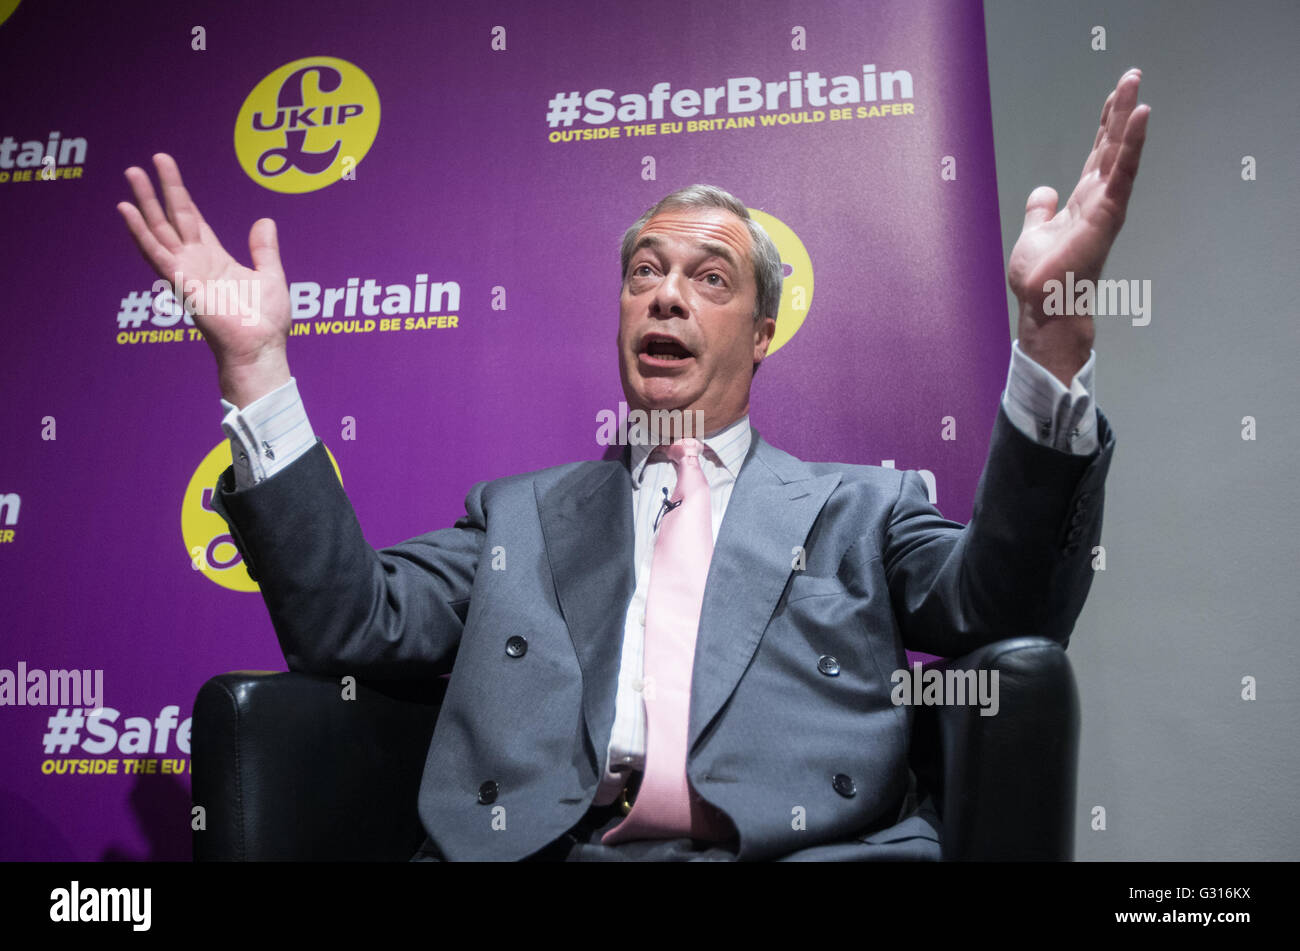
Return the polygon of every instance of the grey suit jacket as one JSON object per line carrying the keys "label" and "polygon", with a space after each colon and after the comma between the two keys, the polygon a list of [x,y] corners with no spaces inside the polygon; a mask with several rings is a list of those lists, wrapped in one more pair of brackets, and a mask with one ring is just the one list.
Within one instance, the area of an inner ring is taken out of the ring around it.
{"label": "grey suit jacket", "polygon": [[[718,535],[703,603],[692,683],[688,775],[695,790],[735,822],[739,858],[939,858],[937,819],[912,793],[907,757],[913,711],[891,703],[891,672],[906,667],[904,647],[951,657],[1006,636],[1037,634],[1066,643],[1091,583],[1091,550],[1100,538],[1103,486],[1115,440],[1101,417],[1098,453],[1082,458],[1041,446],[1022,435],[999,410],[971,521],[966,528],[939,515],[917,474],[867,466],[801,461],[754,436]],[[223,472],[214,500],[261,589],[289,668],[312,673],[383,678],[430,678],[455,667],[427,757],[418,808],[432,842],[447,859],[519,859],[541,849],[580,820],[593,802],[612,727],[624,618],[634,585],[632,487],[625,461],[583,461],[474,485],[456,525],[377,551],[368,544],[320,443],[284,470],[256,487],[235,492],[232,468]],[[838,659],[837,677],[818,669],[822,655]],[[526,651],[505,650],[513,636],[526,639]],[[800,547],[806,567],[793,568]]]}

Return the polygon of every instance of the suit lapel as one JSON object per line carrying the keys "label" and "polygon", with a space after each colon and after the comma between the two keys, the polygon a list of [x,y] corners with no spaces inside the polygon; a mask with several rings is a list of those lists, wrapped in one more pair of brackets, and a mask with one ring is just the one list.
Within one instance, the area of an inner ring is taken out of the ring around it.
{"label": "suit lapel", "polygon": [[[754,654],[791,573],[794,548],[803,544],[829,495],[840,482],[839,474],[814,476],[804,463],[765,442],[755,429],[750,449],[730,498],[712,558],[702,609],[693,671],[689,742],[692,748],[734,690]],[[545,491],[536,488],[539,516],[554,585],[583,676],[584,717],[598,763],[603,759],[612,729],[626,611],[635,587],[632,489],[625,461],[590,462],[579,467]]]}
{"label": "suit lapel", "polygon": [[841,480],[838,474],[815,476],[803,462],[764,442],[755,429],[751,446],[730,498],[712,558],[702,608],[694,661],[688,749],[693,747],[734,690],[754,654],[791,573],[795,547],[803,545],[826,500]]}
{"label": "suit lapel", "polygon": [[582,465],[544,492],[536,488],[538,511],[556,593],[582,671],[584,714],[598,764],[602,761],[612,729],[626,610],[634,591],[634,530],[631,483],[625,463],[618,461],[592,462]]}

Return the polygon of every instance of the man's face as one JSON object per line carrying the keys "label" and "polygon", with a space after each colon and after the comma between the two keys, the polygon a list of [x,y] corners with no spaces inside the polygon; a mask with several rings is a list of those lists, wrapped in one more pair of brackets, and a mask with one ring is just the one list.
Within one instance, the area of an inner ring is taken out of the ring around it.
{"label": "man's face", "polygon": [[755,326],[756,289],[750,234],[743,220],[722,208],[677,208],[654,215],[641,230],[621,288],[618,342],[623,391],[630,409],[674,409],[702,411],[706,434],[716,432],[747,413],[754,364],[764,359],[776,322],[768,317]]}

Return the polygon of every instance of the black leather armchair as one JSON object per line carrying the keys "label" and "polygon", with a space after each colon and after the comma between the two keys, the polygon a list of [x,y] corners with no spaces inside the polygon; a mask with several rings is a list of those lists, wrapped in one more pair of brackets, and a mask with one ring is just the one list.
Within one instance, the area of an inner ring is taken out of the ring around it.
{"label": "black leather armchair", "polygon": [[[215,676],[202,687],[195,702],[192,727],[193,802],[205,809],[205,828],[192,834],[195,860],[408,860],[426,838],[417,813],[417,792],[445,685],[358,683],[354,700],[342,703],[339,679],[298,674],[244,671]],[[918,706],[912,741],[912,767],[925,786],[935,792],[943,823],[944,860],[1070,860],[1073,856],[1080,705],[1072,670],[1062,645],[1042,637],[1022,637],[992,643],[964,657],[932,666],[999,670],[999,710],[996,716],[980,716],[978,706]]]}

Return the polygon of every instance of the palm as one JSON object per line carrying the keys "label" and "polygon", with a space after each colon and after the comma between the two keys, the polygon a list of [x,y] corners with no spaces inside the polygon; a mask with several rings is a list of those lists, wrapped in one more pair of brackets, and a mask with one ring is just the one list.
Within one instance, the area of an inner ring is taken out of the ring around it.
{"label": "palm", "polygon": [[1095,169],[1082,177],[1062,210],[1040,224],[1024,229],[1011,253],[1008,278],[1013,291],[1020,300],[1042,299],[1044,285],[1052,279],[1062,280],[1067,271],[1073,272],[1076,278],[1096,278],[1114,237],[1122,224],[1124,211],[1114,200],[1106,196],[1105,183]]}
{"label": "palm", "polygon": [[290,322],[288,289],[280,262],[273,224],[266,218],[254,223],[249,241],[255,268],[244,267],[225,250],[186,191],[174,161],[161,153],[154,157],[166,203],[165,214],[144,171],[134,167],[126,171],[138,205],[122,202],[118,207],[142,254],[161,278],[180,287],[205,338],[217,353],[237,363],[251,361],[269,347],[283,346]]}
{"label": "palm", "polygon": [[[1141,73],[1127,72],[1105,103],[1093,147],[1079,179],[1064,208],[1056,211],[1057,193],[1049,187],[1036,188],[1028,199],[1023,231],[1011,253],[1007,282],[1021,303],[1022,316],[1028,314],[1037,322],[1043,317],[1041,305],[1050,280],[1065,282],[1067,272],[1072,272],[1076,280],[1098,278],[1110,248],[1123,223],[1143,144],[1149,107],[1136,105]],[[1076,331],[1085,335],[1091,331],[1091,322]]]}

